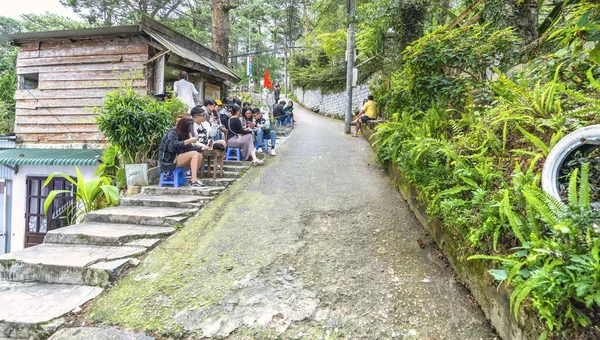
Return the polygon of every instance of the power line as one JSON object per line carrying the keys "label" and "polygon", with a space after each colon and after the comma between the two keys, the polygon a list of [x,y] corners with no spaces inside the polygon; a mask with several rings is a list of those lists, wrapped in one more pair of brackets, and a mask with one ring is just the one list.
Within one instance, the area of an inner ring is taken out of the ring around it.
{"label": "power line", "polygon": [[[272,49],[259,51],[249,52],[247,53],[230,56],[228,57],[230,58],[247,57],[247,56],[264,54],[281,50],[280,48],[275,48],[277,49]],[[288,47],[288,49],[305,49],[305,47],[297,46],[291,46],[293,47]]]}

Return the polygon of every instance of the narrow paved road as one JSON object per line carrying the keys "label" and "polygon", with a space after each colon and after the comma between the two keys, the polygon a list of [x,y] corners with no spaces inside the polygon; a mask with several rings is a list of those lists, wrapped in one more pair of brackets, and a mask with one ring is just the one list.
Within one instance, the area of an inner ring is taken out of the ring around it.
{"label": "narrow paved road", "polygon": [[[376,163],[374,155],[364,138],[353,138],[343,133],[343,122],[322,117],[297,106],[296,113],[298,123],[292,135],[264,167],[250,169],[245,176],[206,208],[176,236],[151,253],[143,264],[88,309],[86,318],[90,321],[144,329],[152,333],[171,337],[292,338],[403,338],[436,339],[491,339],[495,336],[480,309],[470,301],[468,292],[453,279],[450,269],[444,267],[424,230]],[[421,250],[416,239],[423,239],[428,246]]]}

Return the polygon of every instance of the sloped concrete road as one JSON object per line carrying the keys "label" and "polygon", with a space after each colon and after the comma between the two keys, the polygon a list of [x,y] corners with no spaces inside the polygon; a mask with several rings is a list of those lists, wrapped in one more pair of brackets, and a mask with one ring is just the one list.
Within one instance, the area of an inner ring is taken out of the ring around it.
{"label": "sloped concrete road", "polygon": [[[90,323],[142,330],[157,337],[192,338],[208,337],[227,338],[352,338],[493,339],[495,335],[480,309],[470,300],[469,293],[453,279],[451,270],[444,267],[424,230],[376,163],[374,154],[365,140],[343,134],[343,122],[323,117],[297,106],[296,113],[298,123],[292,135],[264,167],[253,168],[240,180],[203,210],[174,237],[154,250],[140,266],[86,310],[85,319]],[[428,245],[421,250],[416,239],[422,239]]]}

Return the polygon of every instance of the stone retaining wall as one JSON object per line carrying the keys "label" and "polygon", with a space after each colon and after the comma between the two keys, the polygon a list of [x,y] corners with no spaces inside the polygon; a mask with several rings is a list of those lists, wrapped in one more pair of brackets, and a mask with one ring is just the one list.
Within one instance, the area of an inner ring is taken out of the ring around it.
{"label": "stone retaining wall", "polygon": [[[474,297],[490,322],[502,339],[510,340],[530,340],[537,339],[543,328],[532,308],[524,307],[519,313],[519,322],[510,311],[510,295],[512,291],[503,283],[499,285],[487,271],[486,263],[479,261],[466,261],[467,257],[475,254],[465,254],[464,246],[444,227],[442,221],[430,221],[425,213],[427,205],[417,201],[418,193],[416,188],[406,181],[396,166],[392,165],[388,171],[391,179],[409,205],[412,211],[446,257],[458,280],[466,286]],[[373,135],[375,124],[367,122],[363,128],[363,135],[371,145],[377,140]]]}
{"label": "stone retaining wall", "polygon": [[[345,115],[347,103],[346,91],[329,94],[322,94],[322,90],[307,90],[305,91],[301,88],[296,88],[293,92],[299,103],[313,111],[317,111],[322,114],[337,116],[343,117]],[[359,111],[362,106],[363,99],[366,99],[369,93],[368,85],[364,84],[358,86],[353,89],[353,112]]]}

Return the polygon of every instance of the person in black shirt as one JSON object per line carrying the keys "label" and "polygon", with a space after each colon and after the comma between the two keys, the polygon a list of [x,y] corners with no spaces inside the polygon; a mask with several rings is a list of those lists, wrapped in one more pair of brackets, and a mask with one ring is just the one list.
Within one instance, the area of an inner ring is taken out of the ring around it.
{"label": "person in black shirt", "polygon": [[254,137],[251,129],[245,129],[242,127],[242,123],[240,119],[241,115],[241,107],[235,103],[232,107],[232,116],[228,122],[228,126],[227,145],[232,148],[240,148],[242,159],[245,160],[252,159],[252,165],[261,165],[265,163],[256,157],[256,151],[254,145]]}
{"label": "person in black shirt", "polygon": [[206,186],[197,178],[197,174],[200,164],[202,164],[202,154],[193,150],[193,144],[198,141],[198,137],[188,138],[189,134],[194,122],[192,118],[186,117],[178,120],[174,129],[170,129],[163,137],[159,146],[159,161],[162,171],[172,171],[179,166],[191,169],[191,181],[189,186],[193,188],[204,187]]}
{"label": "person in black shirt", "polygon": [[274,99],[277,104],[278,100],[279,102],[280,96],[281,89],[279,84],[277,84],[275,85],[274,94]]}
{"label": "person in black shirt", "polygon": [[284,106],[286,105],[286,101],[281,101],[274,107],[273,112],[273,117],[279,121],[283,123],[284,121],[289,120],[290,116],[286,111],[285,113]]}

